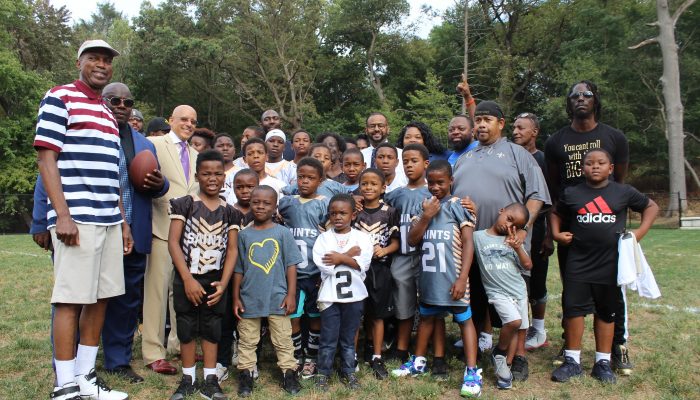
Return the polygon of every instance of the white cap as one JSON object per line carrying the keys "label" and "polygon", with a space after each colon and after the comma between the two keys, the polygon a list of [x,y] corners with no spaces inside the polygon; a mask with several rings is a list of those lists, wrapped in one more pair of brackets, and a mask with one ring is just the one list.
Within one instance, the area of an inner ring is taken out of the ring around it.
{"label": "white cap", "polygon": [[109,45],[106,41],[102,40],[86,40],[80,47],[78,53],[78,59],[86,51],[90,49],[98,48],[102,48],[107,50],[111,53],[113,57],[119,56],[121,54]]}
{"label": "white cap", "polygon": [[286,141],[286,136],[284,132],[282,130],[278,129],[271,129],[266,135],[265,141],[269,140],[272,137],[277,137],[281,138],[285,143]]}

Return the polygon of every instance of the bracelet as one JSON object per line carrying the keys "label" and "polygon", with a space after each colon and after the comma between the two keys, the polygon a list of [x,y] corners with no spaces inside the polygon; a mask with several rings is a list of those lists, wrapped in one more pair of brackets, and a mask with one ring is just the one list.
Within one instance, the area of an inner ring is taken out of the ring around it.
{"label": "bracelet", "polygon": [[465,101],[465,105],[468,106],[473,105],[471,104],[475,104],[475,102],[474,98],[470,96],[469,101]]}

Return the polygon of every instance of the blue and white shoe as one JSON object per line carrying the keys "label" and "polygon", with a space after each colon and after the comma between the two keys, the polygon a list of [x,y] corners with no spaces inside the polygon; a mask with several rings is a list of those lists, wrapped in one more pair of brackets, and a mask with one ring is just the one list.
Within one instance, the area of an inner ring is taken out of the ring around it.
{"label": "blue and white shoe", "polygon": [[405,363],[398,369],[392,370],[391,375],[395,377],[414,376],[418,376],[426,374],[426,360],[422,356],[420,361],[416,363],[416,356],[411,356],[409,360]]}
{"label": "blue and white shoe", "polygon": [[480,397],[481,393],[482,385],[482,369],[478,368],[470,368],[466,367],[464,375],[463,382],[460,392],[461,396],[469,398],[473,398]]}

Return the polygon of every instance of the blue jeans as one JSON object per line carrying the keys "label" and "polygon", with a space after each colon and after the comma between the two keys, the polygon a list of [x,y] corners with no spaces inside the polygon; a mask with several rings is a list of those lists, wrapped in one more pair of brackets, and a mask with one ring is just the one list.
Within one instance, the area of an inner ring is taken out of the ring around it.
{"label": "blue jeans", "polygon": [[347,303],[334,303],[329,307],[321,312],[321,332],[317,363],[317,369],[319,374],[329,376],[332,371],[334,358],[337,346],[340,345],[341,367],[341,373],[354,373],[355,369],[355,345],[354,341],[355,335],[359,327],[363,309],[363,301]]}

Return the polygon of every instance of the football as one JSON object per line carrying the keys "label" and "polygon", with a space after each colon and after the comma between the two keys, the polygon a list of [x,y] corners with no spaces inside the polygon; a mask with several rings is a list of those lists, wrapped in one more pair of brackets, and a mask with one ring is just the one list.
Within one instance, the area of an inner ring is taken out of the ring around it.
{"label": "football", "polygon": [[146,175],[156,169],[158,169],[158,165],[155,156],[151,151],[146,150],[140,152],[134,157],[129,166],[128,172],[130,180],[135,189],[142,192],[147,190],[143,188],[145,183]]}

